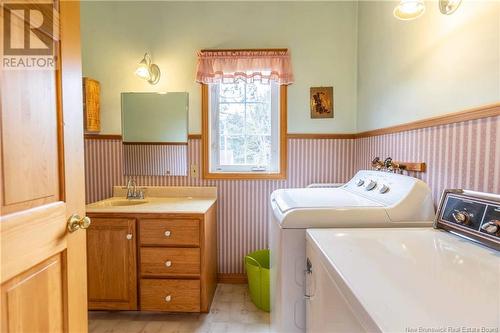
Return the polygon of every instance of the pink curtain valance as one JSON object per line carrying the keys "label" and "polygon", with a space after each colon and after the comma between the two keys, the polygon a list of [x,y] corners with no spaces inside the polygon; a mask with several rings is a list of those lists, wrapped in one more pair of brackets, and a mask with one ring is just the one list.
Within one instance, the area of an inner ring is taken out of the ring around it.
{"label": "pink curtain valance", "polygon": [[287,49],[278,49],[276,50],[204,50],[198,52],[198,60],[196,78],[197,82],[206,84],[224,82],[233,82],[236,80],[242,80],[246,82],[260,81],[265,82],[273,81],[281,85],[288,85],[294,82],[290,53]]}

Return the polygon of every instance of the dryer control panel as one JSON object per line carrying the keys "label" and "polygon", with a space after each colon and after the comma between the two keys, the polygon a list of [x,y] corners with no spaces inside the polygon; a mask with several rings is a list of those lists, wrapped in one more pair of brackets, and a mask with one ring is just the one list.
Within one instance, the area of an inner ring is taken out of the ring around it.
{"label": "dryer control panel", "polygon": [[346,189],[361,196],[374,200],[388,206],[394,205],[401,201],[403,198],[414,195],[416,191],[421,191],[430,193],[430,191],[425,183],[418,179],[411,177],[388,172],[365,170],[359,170],[356,174],[350,181],[343,186]]}
{"label": "dryer control panel", "polygon": [[477,241],[487,246],[500,250],[500,196],[491,194],[455,189],[450,189],[444,191],[440,204],[436,220],[434,226]]}

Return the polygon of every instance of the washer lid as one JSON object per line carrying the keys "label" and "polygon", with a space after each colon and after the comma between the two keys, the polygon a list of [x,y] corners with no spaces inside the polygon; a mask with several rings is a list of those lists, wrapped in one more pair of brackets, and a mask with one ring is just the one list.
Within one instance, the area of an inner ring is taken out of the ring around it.
{"label": "washer lid", "polygon": [[484,327],[486,332],[492,328],[491,332],[495,332],[500,323],[499,311],[500,307],[500,252],[481,246],[450,233],[430,228],[421,229],[417,228],[375,228],[371,229],[309,229],[307,238],[311,245],[329,263],[325,265],[336,281],[342,282],[342,292],[346,295],[354,296],[354,305],[360,305],[383,332],[417,332],[419,327],[430,328],[479,328]]}
{"label": "washer lid", "polygon": [[310,208],[333,208],[366,207],[384,207],[382,205],[356,194],[350,192],[342,188],[299,188],[297,189],[285,189],[275,191],[274,198],[278,207],[283,213],[293,209]]}

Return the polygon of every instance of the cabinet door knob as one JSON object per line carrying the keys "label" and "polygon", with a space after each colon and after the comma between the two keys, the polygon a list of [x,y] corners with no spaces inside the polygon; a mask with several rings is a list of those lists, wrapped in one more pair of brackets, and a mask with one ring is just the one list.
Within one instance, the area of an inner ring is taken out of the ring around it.
{"label": "cabinet door knob", "polygon": [[127,240],[131,240],[133,237],[133,235],[131,234],[127,234],[126,237]]}
{"label": "cabinet door knob", "polygon": [[171,231],[167,231],[169,230],[165,231],[164,235],[167,237],[170,237],[171,235]]}
{"label": "cabinet door knob", "polygon": [[172,298],[171,295],[167,295],[165,298],[166,303],[167,302],[170,302]]}
{"label": "cabinet door knob", "polygon": [[172,266],[172,262],[169,260],[168,259],[165,263],[166,268],[167,267],[171,267]]}

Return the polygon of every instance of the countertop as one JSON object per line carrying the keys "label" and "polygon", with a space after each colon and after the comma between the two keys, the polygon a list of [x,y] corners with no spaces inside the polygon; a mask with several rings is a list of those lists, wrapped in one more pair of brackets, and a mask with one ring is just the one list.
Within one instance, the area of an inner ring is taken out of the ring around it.
{"label": "countertop", "polygon": [[137,188],[144,189],[146,194],[144,199],[125,199],[126,190],[121,187],[114,187],[114,196],[110,198],[86,205],[86,213],[177,213],[204,214],[216,202],[217,196],[217,192],[215,187],[138,187]]}

